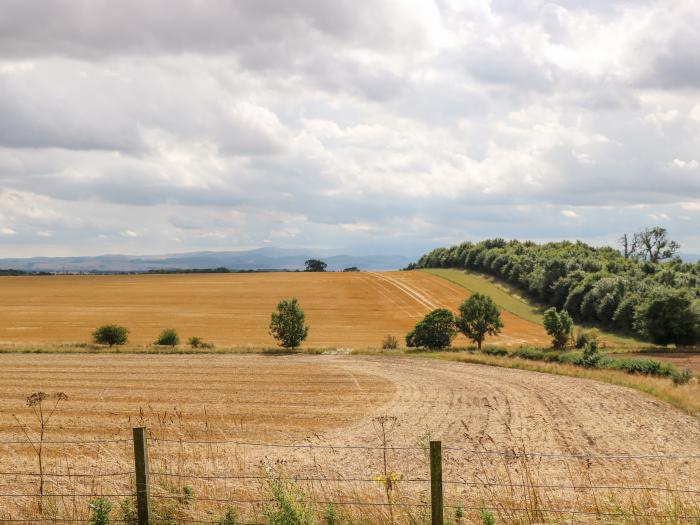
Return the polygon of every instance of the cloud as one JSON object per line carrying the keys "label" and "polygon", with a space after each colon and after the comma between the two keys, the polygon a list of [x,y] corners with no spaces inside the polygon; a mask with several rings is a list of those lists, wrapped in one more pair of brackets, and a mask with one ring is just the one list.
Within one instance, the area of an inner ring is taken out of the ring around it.
{"label": "cloud", "polygon": [[368,4],[346,1],[203,2],[192,0],[140,2],[53,2],[40,6],[30,1],[8,0],[0,12],[0,222],[16,234],[2,236],[0,252],[17,253],[91,252],[226,249],[271,244],[417,253],[436,244],[488,236],[549,238],[576,237],[602,242],[658,219],[684,244],[700,242],[676,209],[692,219],[700,202],[697,152],[700,130],[695,54],[700,7],[694,1],[563,1],[421,2],[382,0]]}

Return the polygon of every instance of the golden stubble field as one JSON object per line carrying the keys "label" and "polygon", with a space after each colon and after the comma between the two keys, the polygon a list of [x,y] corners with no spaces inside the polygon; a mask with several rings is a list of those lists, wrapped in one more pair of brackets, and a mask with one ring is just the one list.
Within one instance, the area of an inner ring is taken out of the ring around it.
{"label": "golden stubble field", "polygon": [[[220,345],[261,346],[276,344],[268,333],[270,315],[280,298],[298,297],[312,329],[304,346],[352,348],[377,347],[385,335],[392,334],[401,339],[431,308],[446,307],[454,310],[470,294],[465,288],[424,272],[406,272],[208,274],[88,276],[3,277],[0,281],[0,343],[34,343],[89,342],[91,331],[99,325],[109,323],[123,324],[131,330],[130,341],[139,344],[150,344],[163,328],[172,327],[178,330],[183,340],[196,335]],[[505,328],[500,336],[488,338],[486,342],[510,345],[529,344],[547,344],[549,340],[542,327],[503,311]],[[466,345],[467,341],[460,337],[455,341],[455,345]]]}
{"label": "golden stubble field", "polygon": [[[294,479],[310,501],[371,502],[374,507],[342,506],[355,515],[371,515],[373,523],[387,523],[386,490],[379,480],[384,473],[380,417],[389,416],[387,468],[397,476],[396,511],[417,510],[426,501],[428,466],[425,446],[430,438],[443,440],[447,504],[463,504],[474,519],[482,506],[501,508],[498,523],[519,524],[534,509],[575,509],[577,523],[598,522],[585,512],[613,512],[617,507],[634,512],[667,513],[673,508],[685,515],[698,509],[700,423],[694,418],[639,392],[592,381],[475,365],[402,357],[324,356],[77,354],[1,354],[0,359],[0,494],[37,494],[37,459],[15,417],[29,428],[29,436],[35,437],[30,409],[23,402],[31,391],[64,392],[68,395],[50,424],[44,464],[47,475],[46,502],[60,518],[87,519],[89,498],[69,494],[100,494],[117,506],[132,489],[133,455],[129,439],[131,426],[147,425],[152,439],[150,449],[154,500],[159,506],[182,496],[183,486],[193,487],[195,500],[181,509],[191,519],[212,520],[232,501],[245,521],[258,521],[261,500],[269,497],[263,477],[265,467]],[[36,497],[0,498],[0,518],[37,518]],[[542,514],[546,519],[532,523],[556,523],[557,514]],[[599,459],[604,454],[638,457]],[[638,519],[634,523],[647,524],[667,522]],[[269,443],[299,447],[270,447]]]}

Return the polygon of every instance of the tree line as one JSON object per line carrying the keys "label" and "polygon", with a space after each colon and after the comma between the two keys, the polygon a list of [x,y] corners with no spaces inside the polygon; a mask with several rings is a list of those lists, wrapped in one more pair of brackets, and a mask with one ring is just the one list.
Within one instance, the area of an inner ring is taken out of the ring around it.
{"label": "tree line", "polygon": [[690,345],[700,343],[700,263],[685,263],[675,255],[680,245],[669,238],[666,229],[657,227],[623,235],[620,240],[621,250],[611,247],[594,247],[579,241],[575,242],[565,241],[540,244],[530,241],[490,239],[475,243],[467,242],[447,248],[438,248],[424,255],[406,269],[427,268],[456,268],[477,271],[496,277],[515,287],[539,303],[567,312],[574,320],[623,333],[632,334],[658,344]]}

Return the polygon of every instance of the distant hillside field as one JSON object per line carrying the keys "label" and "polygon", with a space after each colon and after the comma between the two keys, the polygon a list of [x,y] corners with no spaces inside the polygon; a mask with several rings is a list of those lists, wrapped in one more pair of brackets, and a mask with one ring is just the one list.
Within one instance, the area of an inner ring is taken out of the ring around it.
{"label": "distant hillside field", "polygon": [[[165,327],[176,328],[185,342],[189,336],[199,336],[218,345],[274,346],[275,342],[268,333],[270,314],[282,298],[297,297],[306,313],[311,330],[305,346],[353,348],[378,347],[386,334],[394,334],[402,343],[406,333],[430,310],[443,306],[456,312],[459,305],[470,293],[466,288],[424,271],[403,272],[208,274],[6,277],[0,278],[0,343],[34,343],[89,342],[92,329],[102,324],[115,323],[129,327],[131,343],[150,344]],[[506,310],[504,314],[505,329],[499,336],[488,338],[486,342],[508,345],[547,345],[549,340],[541,325]],[[454,344],[458,346],[468,345],[461,335]]]}
{"label": "distant hillside field", "polygon": [[[530,322],[542,325],[542,307],[535,304],[520,295],[516,289],[492,277],[483,274],[453,269],[424,269],[423,271],[432,274],[464,287],[472,293],[480,293],[490,296],[500,308]],[[626,337],[600,330],[605,339],[610,345],[629,347],[638,347],[644,343],[631,337]]]}

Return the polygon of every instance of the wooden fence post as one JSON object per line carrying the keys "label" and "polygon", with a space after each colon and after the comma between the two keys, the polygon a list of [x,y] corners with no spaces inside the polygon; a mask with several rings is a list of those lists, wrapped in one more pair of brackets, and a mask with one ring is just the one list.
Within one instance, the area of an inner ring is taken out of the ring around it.
{"label": "wooden fence post", "polygon": [[443,502],[442,455],[442,450],[441,441],[430,441],[430,467],[431,495],[432,525],[444,525]]}
{"label": "wooden fence post", "polygon": [[149,525],[151,516],[150,509],[150,498],[149,475],[148,459],[147,432],[145,427],[134,427],[133,434],[136,480],[137,513],[139,525]]}

